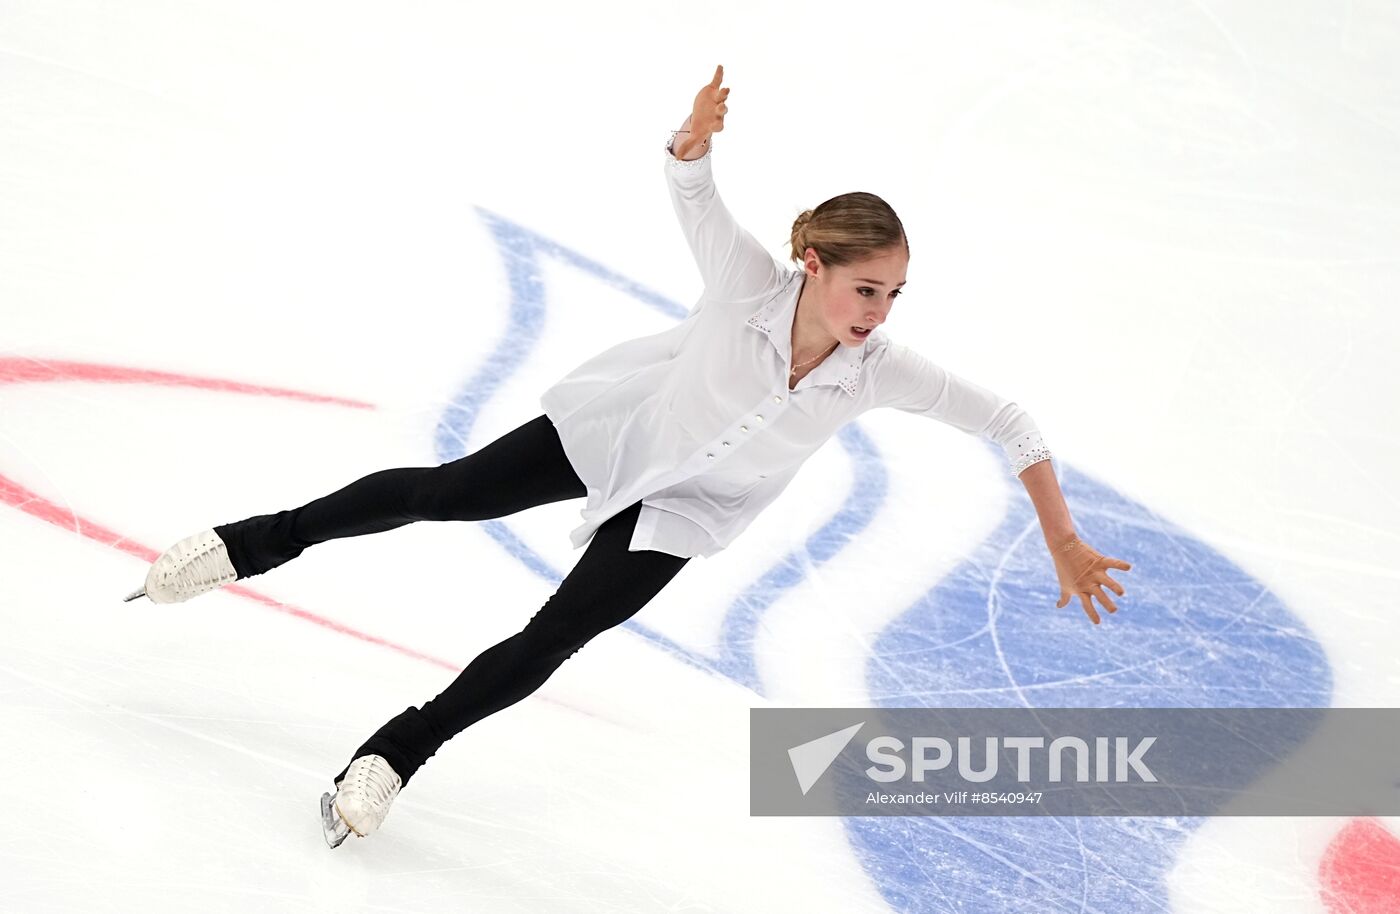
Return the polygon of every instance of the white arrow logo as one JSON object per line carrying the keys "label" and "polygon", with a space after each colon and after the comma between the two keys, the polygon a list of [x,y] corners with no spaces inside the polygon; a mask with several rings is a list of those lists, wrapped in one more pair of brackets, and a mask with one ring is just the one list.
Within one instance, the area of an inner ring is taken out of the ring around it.
{"label": "white arrow logo", "polygon": [[789,749],[788,754],[803,795],[807,794],[809,790],[822,775],[865,723],[865,721],[844,729],[818,738]]}

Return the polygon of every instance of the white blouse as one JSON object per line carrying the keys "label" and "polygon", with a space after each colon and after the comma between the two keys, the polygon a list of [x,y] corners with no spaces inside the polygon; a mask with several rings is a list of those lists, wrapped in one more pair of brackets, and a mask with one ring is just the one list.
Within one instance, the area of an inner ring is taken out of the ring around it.
{"label": "white blouse", "polygon": [[665,171],[674,207],[701,274],[705,291],[684,320],[663,332],[619,343],[582,363],[546,391],[539,401],[559,434],[566,456],[588,490],[582,524],[570,533],[574,548],[584,545],[603,522],[639,500],[643,503],[628,550],[653,550],[683,557],[710,556],[728,546],[789,483],[805,460],[843,425],[875,407],[892,407],[933,418],[996,442],[1004,450],[1013,474],[1051,456],[1030,416],[1020,406],[942,369],[875,329],[858,347],[839,346],[789,391],[792,323],[805,274],[774,259],[754,237],[737,225],[716,191],[709,149],[702,158],[686,162],[666,151]]}

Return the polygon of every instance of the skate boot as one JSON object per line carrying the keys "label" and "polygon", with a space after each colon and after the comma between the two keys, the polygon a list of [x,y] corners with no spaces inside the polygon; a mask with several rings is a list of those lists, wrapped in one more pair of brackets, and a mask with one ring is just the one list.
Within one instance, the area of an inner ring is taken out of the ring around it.
{"label": "skate boot", "polygon": [[355,759],[350,765],[335,794],[325,793],[321,799],[322,823],[326,841],[331,848],[339,846],[351,832],[363,838],[379,828],[403,782],[383,756],[367,755]]}
{"label": "skate boot", "polygon": [[182,602],[235,581],[238,575],[229,559],[226,546],[212,528],[186,538],[172,546],[155,561],[149,569],[143,589],[134,592],[123,600],[129,602],[143,595],[157,604]]}

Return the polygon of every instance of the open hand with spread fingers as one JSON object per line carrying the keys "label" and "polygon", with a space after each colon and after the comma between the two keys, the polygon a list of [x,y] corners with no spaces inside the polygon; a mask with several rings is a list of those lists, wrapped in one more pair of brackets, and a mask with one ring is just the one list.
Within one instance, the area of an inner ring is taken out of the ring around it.
{"label": "open hand with spread fingers", "polygon": [[1085,612],[1094,624],[1100,624],[1100,617],[1092,602],[1095,597],[1111,613],[1117,612],[1117,607],[1104,591],[1105,586],[1121,597],[1125,594],[1123,586],[1107,574],[1109,568],[1127,571],[1132,567],[1129,563],[1102,555],[1076,536],[1051,551],[1062,591],[1056,608],[1064,607],[1075,594],[1080,598]]}

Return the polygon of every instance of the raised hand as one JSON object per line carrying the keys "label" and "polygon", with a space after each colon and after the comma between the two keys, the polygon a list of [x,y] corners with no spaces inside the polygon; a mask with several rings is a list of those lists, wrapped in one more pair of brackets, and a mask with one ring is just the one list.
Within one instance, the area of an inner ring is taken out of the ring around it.
{"label": "raised hand", "polygon": [[1117,612],[1117,607],[1104,591],[1104,587],[1111,589],[1120,597],[1124,595],[1124,587],[1107,574],[1108,569],[1130,570],[1132,566],[1126,562],[1104,556],[1075,537],[1053,550],[1052,554],[1062,592],[1056,608],[1064,607],[1074,595],[1079,596],[1085,612],[1094,624],[1100,624],[1100,617],[1090,599],[1095,597],[1111,613]]}
{"label": "raised hand", "polygon": [[730,92],[730,88],[721,88],[723,77],[723,66],[718,64],[711,82],[702,88],[695,97],[690,123],[691,135],[703,138],[723,130],[723,120],[727,110],[726,100]]}

